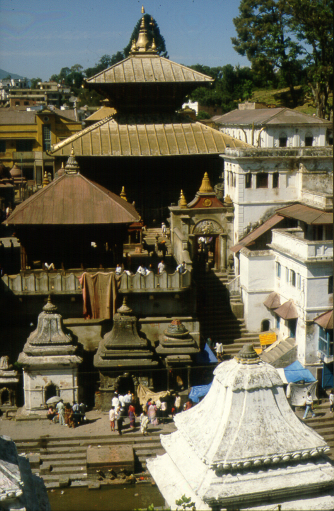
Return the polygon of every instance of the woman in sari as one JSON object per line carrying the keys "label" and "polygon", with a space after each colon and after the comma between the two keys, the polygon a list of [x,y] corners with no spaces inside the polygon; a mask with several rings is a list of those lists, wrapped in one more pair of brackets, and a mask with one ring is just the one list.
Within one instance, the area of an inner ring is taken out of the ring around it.
{"label": "woman in sari", "polygon": [[135,428],[135,419],[136,415],[135,412],[135,408],[132,403],[129,406],[128,410],[128,414],[130,421],[130,428],[133,429]]}
{"label": "woman in sari", "polygon": [[156,406],[154,400],[149,407],[148,410],[148,417],[152,425],[158,425],[158,420],[156,416]]}

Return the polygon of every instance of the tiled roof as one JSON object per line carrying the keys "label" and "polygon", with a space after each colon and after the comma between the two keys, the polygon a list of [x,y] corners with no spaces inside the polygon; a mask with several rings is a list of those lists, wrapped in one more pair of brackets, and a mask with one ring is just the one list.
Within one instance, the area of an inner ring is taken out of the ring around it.
{"label": "tiled roof", "polygon": [[98,83],[106,84],[109,83],[148,83],[187,82],[213,82],[213,78],[193,70],[187,67],[157,55],[137,55],[130,55],[128,58],[114,65],[92,77],[87,80],[87,84]]}
{"label": "tiled roof", "polygon": [[138,116],[114,117],[109,117],[81,131],[52,147],[51,154],[55,156],[66,156],[70,155],[72,144],[76,156],[164,156],[218,154],[224,153],[226,147],[236,148],[243,147],[252,147],[244,142],[240,141],[198,122],[194,122],[181,116],[158,115],[154,116]]}
{"label": "tiled roof", "polygon": [[132,223],[139,220],[139,216],[134,207],[125,200],[101,186],[89,180],[79,173],[65,174],[53,181],[16,207],[12,213],[4,223],[12,225],[80,225]]}
{"label": "tiled roof", "polygon": [[323,119],[286,108],[264,108],[266,109],[243,110],[236,109],[221,116],[216,116],[212,118],[217,124],[226,125],[252,125],[253,122],[256,125],[285,125],[297,124],[320,125],[330,125],[331,123]]}

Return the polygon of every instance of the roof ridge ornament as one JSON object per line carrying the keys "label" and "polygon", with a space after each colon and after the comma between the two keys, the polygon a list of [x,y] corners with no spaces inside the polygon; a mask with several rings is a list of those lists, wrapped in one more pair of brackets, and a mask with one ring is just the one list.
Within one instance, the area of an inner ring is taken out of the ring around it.
{"label": "roof ridge ornament", "polygon": [[183,190],[181,190],[179,201],[178,205],[179,205],[180,208],[186,208],[187,206],[187,202],[183,192]]}
{"label": "roof ridge ornament", "polygon": [[238,363],[243,364],[256,364],[260,362],[260,359],[254,348],[252,344],[250,345],[244,345],[243,347],[234,358]]}
{"label": "roof ridge ornament", "polygon": [[78,174],[80,169],[78,164],[75,158],[74,149],[72,144],[71,153],[66,163],[65,170],[66,174]]}
{"label": "roof ridge ornament", "polygon": [[126,201],[127,201],[127,199],[125,191],[125,187],[123,186],[122,186],[122,191],[121,189],[120,197]]}
{"label": "roof ridge ornament", "polygon": [[[141,11],[142,15],[139,32],[138,36],[137,41],[133,40],[130,52],[130,54],[141,53],[141,54],[146,53],[155,54],[157,53],[157,49],[155,41],[153,37],[151,46],[148,35],[148,30],[146,26],[145,19],[145,10],[143,5]],[[152,36],[153,34],[154,21],[152,15],[151,17],[150,25],[152,26]]]}
{"label": "roof ridge ornament", "polygon": [[210,193],[214,192],[213,188],[212,188],[210,180],[207,172],[205,172],[203,178],[202,183],[199,190],[199,193]]}

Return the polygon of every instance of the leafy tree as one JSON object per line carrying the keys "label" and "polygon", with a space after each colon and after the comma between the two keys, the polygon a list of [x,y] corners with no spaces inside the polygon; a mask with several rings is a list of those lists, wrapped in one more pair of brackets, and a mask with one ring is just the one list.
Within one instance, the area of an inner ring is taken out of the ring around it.
{"label": "leafy tree", "polygon": [[[165,40],[163,36],[161,35],[159,27],[155,19],[153,19],[148,13],[144,14],[145,24],[147,28],[147,33],[149,42],[151,45],[153,38],[154,38],[157,49],[157,54],[163,57],[169,58],[166,48]],[[135,27],[131,35],[130,40],[128,44],[123,50],[125,58],[126,56],[127,58],[130,52],[133,40],[134,38],[137,42],[141,23],[141,17]]]}
{"label": "leafy tree", "polygon": [[125,58],[123,53],[120,51],[116,52],[118,53],[111,55],[113,56],[107,55],[103,55],[95,66],[91,68],[87,68],[84,72],[85,76],[89,78],[99,73],[104,70],[121,61]]}
{"label": "leafy tree", "polygon": [[329,96],[333,91],[333,0],[287,0],[287,7],[291,16],[290,23],[291,28],[296,35],[299,41],[303,43],[303,48],[306,55],[305,61],[307,66],[307,72],[308,84],[312,92],[316,106],[316,112],[319,117],[324,118],[330,114],[330,111],[333,107],[329,105]]}
{"label": "leafy tree", "polygon": [[32,78],[31,81],[31,87],[29,88],[33,89],[37,88],[38,83],[44,81],[40,78],[39,77],[35,78]]}
{"label": "leafy tree", "polygon": [[247,56],[252,65],[256,64],[258,70],[272,74],[275,69],[279,69],[284,80],[289,88],[293,101],[295,100],[294,87],[296,83],[296,71],[298,68],[297,61],[302,52],[301,46],[292,36],[290,24],[290,11],[286,6],[286,0],[241,0],[239,11],[240,15],[233,20],[237,33],[237,37],[231,38],[234,48],[240,55]]}

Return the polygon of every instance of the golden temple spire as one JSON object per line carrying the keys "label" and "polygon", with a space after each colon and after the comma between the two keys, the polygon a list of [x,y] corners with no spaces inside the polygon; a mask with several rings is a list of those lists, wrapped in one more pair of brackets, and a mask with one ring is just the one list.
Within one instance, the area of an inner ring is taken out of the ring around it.
{"label": "golden temple spire", "polygon": [[[157,49],[156,44],[153,38],[152,45],[150,47],[150,39],[148,34],[148,30],[146,26],[145,14],[145,10],[142,5],[142,15],[139,32],[138,36],[137,41],[133,40],[130,52],[131,54],[138,53],[156,53]],[[152,16],[151,18],[150,25],[152,28],[152,33],[154,26],[154,21]]]}
{"label": "golden temple spire", "polygon": [[43,182],[42,183],[42,187],[45,187],[49,185],[49,181],[47,171],[45,171],[44,174]]}
{"label": "golden temple spire", "polygon": [[187,202],[183,192],[183,190],[181,190],[180,196],[178,204],[180,208],[186,208],[187,206]]}
{"label": "golden temple spire", "polygon": [[120,197],[126,201],[127,201],[127,199],[125,191],[125,187],[123,186],[122,186],[122,191],[121,189]]}
{"label": "golden temple spire", "polygon": [[211,193],[214,191],[211,185],[209,177],[207,172],[205,172],[200,189],[199,188],[199,193]]}
{"label": "golden temple spire", "polygon": [[145,14],[145,11],[144,6],[142,6],[141,11],[142,14]]}

